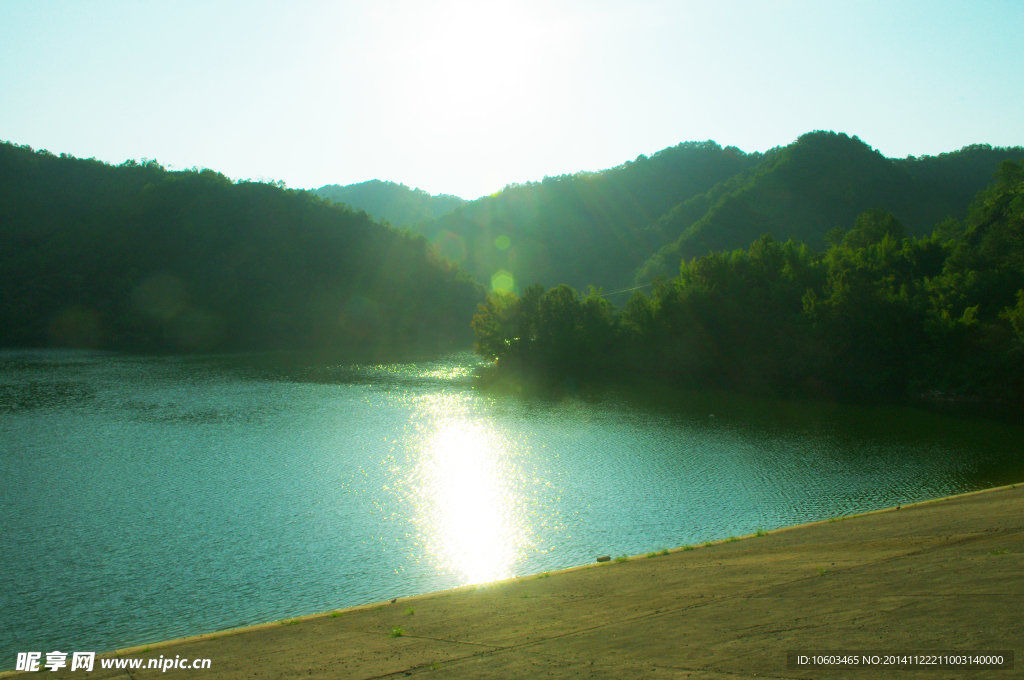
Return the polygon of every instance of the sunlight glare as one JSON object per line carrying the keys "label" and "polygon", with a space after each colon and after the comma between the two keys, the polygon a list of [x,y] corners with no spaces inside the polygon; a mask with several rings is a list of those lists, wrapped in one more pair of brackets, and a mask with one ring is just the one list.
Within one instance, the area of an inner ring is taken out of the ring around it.
{"label": "sunlight glare", "polygon": [[420,528],[425,538],[427,552],[440,562],[439,566],[462,575],[467,584],[486,582],[511,577],[513,565],[526,542],[526,532],[521,503],[516,490],[516,471],[510,461],[509,451],[484,424],[463,419],[438,421],[423,447],[417,476],[421,484],[418,495]]}

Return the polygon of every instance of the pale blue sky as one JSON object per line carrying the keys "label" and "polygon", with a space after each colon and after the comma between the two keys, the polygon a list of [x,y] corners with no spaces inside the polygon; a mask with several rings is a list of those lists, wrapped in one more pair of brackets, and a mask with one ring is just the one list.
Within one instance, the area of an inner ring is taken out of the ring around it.
{"label": "pale blue sky", "polygon": [[385,2],[153,1],[61,2],[0,0],[0,139],[116,163],[147,156],[175,168],[210,167],[236,179],[279,179],[298,189],[382,179],[471,198],[548,175],[606,168],[684,141],[711,139],[752,152],[788,143],[807,130],[828,129],[857,135],[889,157],[935,154],[973,143],[1024,145],[1024,1],[841,2],[697,1],[663,2]]}

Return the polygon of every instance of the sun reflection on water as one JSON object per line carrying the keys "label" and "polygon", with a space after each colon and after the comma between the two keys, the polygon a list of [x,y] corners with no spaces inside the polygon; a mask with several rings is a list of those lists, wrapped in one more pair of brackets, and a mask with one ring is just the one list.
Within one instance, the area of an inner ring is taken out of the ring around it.
{"label": "sun reflection on water", "polygon": [[513,566],[529,542],[529,532],[526,520],[521,475],[515,462],[513,447],[484,422],[471,419],[467,413],[451,413],[451,405],[435,404],[429,423],[424,429],[416,451],[414,501],[417,506],[417,523],[424,549],[440,568],[460,575],[466,584],[493,581],[513,576]]}

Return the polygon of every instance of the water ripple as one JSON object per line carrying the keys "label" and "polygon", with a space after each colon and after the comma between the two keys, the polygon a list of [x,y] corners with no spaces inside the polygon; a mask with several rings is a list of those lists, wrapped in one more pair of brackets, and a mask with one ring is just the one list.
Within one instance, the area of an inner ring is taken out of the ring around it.
{"label": "water ripple", "polygon": [[1020,480],[1019,429],[1006,425],[960,421],[914,410],[771,402],[711,393],[609,391],[598,395],[528,399],[479,393],[471,378],[481,361],[465,354],[419,363],[359,365],[277,364],[265,357],[126,357],[103,352],[0,352],[0,528],[0,659],[13,660],[16,651],[70,649],[97,651],[293,616],[370,601],[586,563],[599,554],[633,554],[885,507]]}

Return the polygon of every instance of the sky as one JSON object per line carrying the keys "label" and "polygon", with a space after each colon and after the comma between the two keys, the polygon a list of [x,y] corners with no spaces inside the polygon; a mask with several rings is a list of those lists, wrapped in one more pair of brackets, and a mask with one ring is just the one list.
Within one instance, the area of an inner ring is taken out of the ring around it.
{"label": "sky", "polygon": [[546,176],[608,168],[679,143],[711,139],[750,152],[785,145],[811,130],[832,130],[858,136],[888,157],[933,155],[976,143],[1024,145],[1024,69],[1020,49],[1024,26],[1024,1],[826,1],[705,1],[469,2],[204,0],[92,1],[0,0],[0,140],[114,163],[152,158],[173,169],[210,167],[234,179],[279,180],[296,189],[380,179],[471,199]]}

